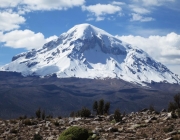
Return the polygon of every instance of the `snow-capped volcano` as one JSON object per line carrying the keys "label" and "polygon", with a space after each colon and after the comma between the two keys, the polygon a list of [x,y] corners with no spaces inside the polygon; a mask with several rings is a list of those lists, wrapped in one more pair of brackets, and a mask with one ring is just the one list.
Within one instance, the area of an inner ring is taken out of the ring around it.
{"label": "snow-capped volcano", "polygon": [[145,82],[150,83],[153,81],[158,82],[180,83],[180,80],[177,75],[173,74],[167,67],[156,61],[151,58],[147,53],[140,49],[124,42],[123,42],[105,31],[93,26],[89,24],[81,24],[75,26],[69,30],[65,33],[61,34],[58,39],[49,42],[45,44],[42,48],[38,49],[34,49],[30,51],[17,55],[12,58],[12,62],[0,68],[0,70],[5,71],[12,71],[21,72],[24,76],[31,75],[38,75],[42,77],[49,75],[56,74],[60,78],[70,77],[91,78],[91,79],[98,78],[104,79],[105,78],[118,78],[127,81],[141,84]]}

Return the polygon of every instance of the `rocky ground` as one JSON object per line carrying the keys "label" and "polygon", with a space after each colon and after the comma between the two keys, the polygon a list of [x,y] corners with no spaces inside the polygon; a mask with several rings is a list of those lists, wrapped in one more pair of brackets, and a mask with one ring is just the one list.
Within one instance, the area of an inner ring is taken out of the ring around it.
{"label": "rocky ground", "polygon": [[34,135],[41,135],[43,138],[43,140],[56,140],[63,130],[64,130],[71,126],[80,126],[89,129],[94,133],[93,136],[99,136],[101,140],[176,140],[180,139],[180,118],[175,118],[173,114],[163,111],[159,113],[154,111],[152,112],[145,109],[139,112],[133,113],[123,116],[122,121],[117,123],[113,119],[113,115],[105,116],[99,116],[88,118],[53,118],[44,120],[32,119],[26,119],[4,120],[0,120],[0,140],[30,140],[34,138]]}

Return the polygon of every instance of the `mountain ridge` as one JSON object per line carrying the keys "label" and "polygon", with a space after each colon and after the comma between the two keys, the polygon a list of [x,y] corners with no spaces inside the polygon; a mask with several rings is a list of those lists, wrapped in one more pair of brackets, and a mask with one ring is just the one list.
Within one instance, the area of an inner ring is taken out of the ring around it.
{"label": "mountain ridge", "polygon": [[0,71],[0,111],[0,118],[16,118],[23,115],[33,116],[35,112],[38,108],[45,110],[47,114],[51,114],[54,116],[62,115],[63,116],[69,116],[71,111],[76,111],[83,107],[83,106],[92,109],[92,103],[96,100],[103,99],[110,102],[112,110],[118,108],[123,112],[127,112],[137,111],[144,108],[148,108],[152,104],[157,110],[161,110],[163,108],[167,108],[168,103],[173,99],[173,95],[178,93],[180,90],[180,85],[176,84],[160,83],[152,83],[148,85],[150,87],[143,87],[136,84],[133,84],[120,79],[95,79],[75,78],[77,77],[69,78],[59,78],[55,75],[42,78],[35,76],[31,76],[23,77],[20,73],[12,72]]}
{"label": "mountain ridge", "polygon": [[60,78],[74,77],[96,79],[115,78],[124,80],[133,83],[139,84],[145,86],[145,83],[157,82],[180,83],[179,77],[170,71],[167,67],[160,63],[156,61],[145,52],[142,50],[120,40],[101,29],[89,24],[79,24],[81,25],[76,25],[70,29],[65,33],[61,34],[58,39],[53,40],[43,45],[43,47],[39,49],[34,49],[28,52],[22,53],[13,57],[11,63],[5,65],[0,68],[1,71],[12,71],[21,72],[24,76],[33,75],[37,75],[43,77],[49,75],[56,74]]}

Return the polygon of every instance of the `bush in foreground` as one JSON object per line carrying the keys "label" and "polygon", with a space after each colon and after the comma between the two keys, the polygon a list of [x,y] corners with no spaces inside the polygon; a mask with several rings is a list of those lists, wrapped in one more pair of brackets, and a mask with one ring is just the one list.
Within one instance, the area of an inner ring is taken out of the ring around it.
{"label": "bush in foreground", "polygon": [[179,93],[175,95],[174,96],[174,102],[170,102],[168,106],[168,111],[175,111],[176,109],[180,109],[180,93]]}
{"label": "bush in foreground", "polygon": [[39,134],[34,134],[34,136],[33,140],[43,140],[43,137]]}
{"label": "bush in foreground", "polygon": [[74,126],[72,127],[71,127],[67,129],[63,132],[61,134],[58,140],[87,140],[89,136],[88,130],[86,129],[75,126]]}
{"label": "bush in foreground", "polygon": [[89,117],[91,114],[90,110],[86,108],[82,108],[80,111],[81,118],[82,117]]}
{"label": "bush in foreground", "polygon": [[119,109],[116,109],[114,113],[114,118],[116,122],[120,122],[122,119],[121,114]]}

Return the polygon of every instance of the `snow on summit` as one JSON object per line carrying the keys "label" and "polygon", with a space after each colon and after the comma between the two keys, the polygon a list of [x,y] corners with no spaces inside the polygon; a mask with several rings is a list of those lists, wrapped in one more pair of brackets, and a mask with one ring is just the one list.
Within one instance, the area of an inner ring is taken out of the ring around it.
{"label": "snow on summit", "polygon": [[142,50],[138,48],[133,47],[129,44],[123,42],[105,31],[94,26],[89,24],[79,24],[81,25],[76,25],[65,33],[61,34],[58,39],[56,39],[45,44],[39,49],[34,49],[30,51],[17,55],[12,58],[12,62],[1,67],[0,70],[5,71],[12,71],[21,72],[24,76],[33,75],[37,75],[43,77],[49,75],[56,74],[60,78],[74,77],[85,78],[92,78],[90,79],[98,78],[102,79],[107,78],[116,78],[135,83],[144,84],[142,83],[161,82],[176,83],[180,83],[180,79],[165,66],[151,58],[147,53]]}

